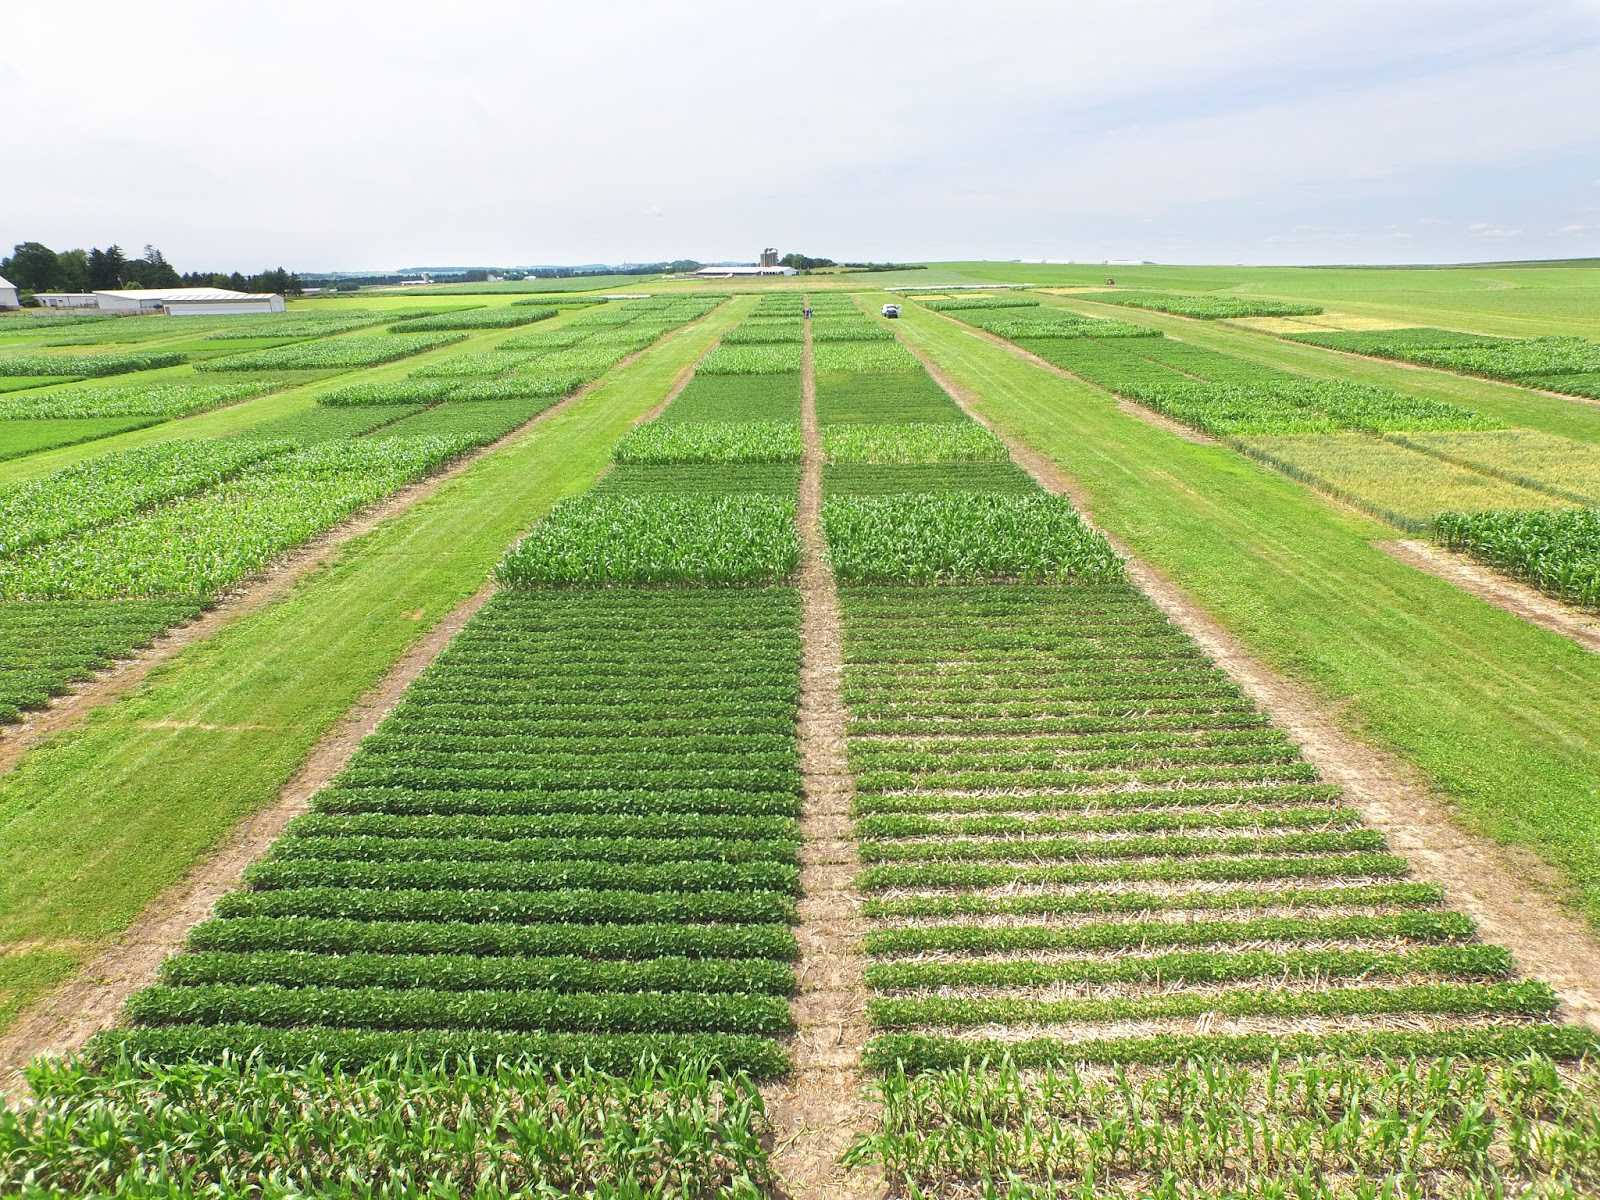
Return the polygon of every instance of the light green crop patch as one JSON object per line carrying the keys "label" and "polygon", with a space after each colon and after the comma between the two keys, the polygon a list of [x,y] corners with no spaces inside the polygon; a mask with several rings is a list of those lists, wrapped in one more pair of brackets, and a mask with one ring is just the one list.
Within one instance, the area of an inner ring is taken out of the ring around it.
{"label": "light green crop patch", "polygon": [[502,560],[496,574],[503,585],[514,588],[590,584],[654,583],[756,585],[781,581],[792,574],[800,560],[794,500],[765,494],[718,496],[630,496],[588,495],[564,501]]}
{"label": "light green crop patch", "polygon": [[1324,492],[1354,504],[1403,529],[1422,531],[1442,512],[1493,509],[1540,509],[1570,506],[1570,502],[1388,440],[1357,434],[1333,434],[1325,436],[1268,436],[1241,438],[1238,444],[1249,453]]}
{"label": "light green crop patch", "polygon": [[1010,459],[1003,443],[990,431],[974,423],[935,423],[874,424],[856,423],[827,426],[823,432],[824,449],[830,463],[927,465],[949,463],[1002,463]]}
{"label": "light green crop patch", "polygon": [[635,429],[619,443],[614,456],[616,462],[624,464],[799,463],[804,447],[798,422],[764,421],[692,422],[667,422],[655,421]]}

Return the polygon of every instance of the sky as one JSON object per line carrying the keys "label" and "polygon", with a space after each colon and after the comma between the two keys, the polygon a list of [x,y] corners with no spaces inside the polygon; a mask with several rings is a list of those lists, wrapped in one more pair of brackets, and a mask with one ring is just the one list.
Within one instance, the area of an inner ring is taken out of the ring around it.
{"label": "sky", "polygon": [[1237,2],[1114,0],[854,0],[775,5],[740,0],[418,3],[414,0],[280,0],[267,4],[76,2],[9,6],[0,23],[1,244],[159,246],[179,270],[338,269],[753,258],[764,245],[843,260],[1028,259],[1194,263],[1368,263],[1469,261],[1600,256],[1600,0]]}

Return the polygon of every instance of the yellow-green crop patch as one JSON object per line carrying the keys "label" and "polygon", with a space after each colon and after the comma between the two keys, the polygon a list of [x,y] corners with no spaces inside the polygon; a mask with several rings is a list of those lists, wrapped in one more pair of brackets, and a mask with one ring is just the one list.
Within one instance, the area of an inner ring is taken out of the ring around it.
{"label": "yellow-green crop patch", "polygon": [[1389,440],[1349,433],[1324,436],[1268,436],[1239,438],[1241,448],[1314,487],[1363,508],[1404,529],[1423,532],[1441,512],[1492,509],[1541,509],[1570,506],[1571,502]]}

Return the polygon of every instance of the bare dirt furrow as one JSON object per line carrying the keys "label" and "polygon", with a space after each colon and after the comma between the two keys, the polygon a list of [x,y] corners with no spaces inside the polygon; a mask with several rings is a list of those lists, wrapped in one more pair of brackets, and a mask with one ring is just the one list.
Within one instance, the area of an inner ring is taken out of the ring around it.
{"label": "bare dirt furrow", "polygon": [[[1370,825],[1382,831],[1395,851],[1407,857],[1417,878],[1443,886],[1448,904],[1476,920],[1485,938],[1511,949],[1522,972],[1545,980],[1559,992],[1568,1018],[1600,1030],[1600,941],[1580,919],[1551,899],[1556,886],[1540,887],[1533,880],[1550,877],[1549,868],[1462,828],[1449,804],[1410,763],[1392,753],[1362,742],[1340,729],[1337,707],[1307,687],[1276,672],[1250,655],[1235,638],[1161,572],[1138,559],[1118,538],[1106,536],[1127,562],[1129,578],[1209,655],[1292,738],[1327,782],[1337,785]],[[1089,522],[1093,520],[1091,497],[1051,459],[993,427],[977,410],[982,400],[960,386],[903,337],[900,341],[923,362],[932,376],[967,413],[1001,437],[1018,463],[1047,489],[1067,496]],[[1007,343],[974,330],[974,335],[1060,374],[1068,374]]]}
{"label": "bare dirt furrow", "polygon": [[847,763],[840,606],[820,522],[822,453],[816,415],[810,327],[803,346],[803,432],[805,453],[798,512],[803,557],[799,583],[802,601],[802,659],[798,733],[804,788],[798,939],[797,991],[792,1008],[797,1030],[791,1049],[794,1067],[790,1077],[770,1090],[770,1109],[777,1135],[774,1159],[786,1196],[819,1200],[879,1195],[883,1186],[874,1172],[843,1172],[838,1160],[856,1134],[866,1129],[873,1114],[864,1099],[860,1058],[867,1035],[861,942],[866,926],[854,880],[858,867],[850,810],[854,791]]}

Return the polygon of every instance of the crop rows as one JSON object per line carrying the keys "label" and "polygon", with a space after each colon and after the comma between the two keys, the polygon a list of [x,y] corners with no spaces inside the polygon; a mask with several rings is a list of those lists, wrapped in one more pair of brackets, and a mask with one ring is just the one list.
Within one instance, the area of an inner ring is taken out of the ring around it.
{"label": "crop rows", "polygon": [[1156,311],[1206,320],[1252,317],[1276,317],[1318,315],[1324,311],[1320,305],[1224,295],[1191,295],[1138,291],[1087,292],[1079,298],[1090,301]]}
{"label": "crop rows", "polygon": [[1381,331],[1293,334],[1291,340],[1358,353],[1583,395],[1593,396],[1600,377],[1600,343],[1573,336],[1551,336],[1521,339],[1492,337],[1424,327]]}
{"label": "crop rows", "polygon": [[1499,510],[1441,513],[1434,522],[1435,535],[1448,549],[1459,550],[1577,604],[1600,608],[1600,508],[1533,511]]}
{"label": "crop rows", "polygon": [[[121,1062],[97,1070],[81,1062],[52,1064],[32,1072],[33,1102],[0,1127],[0,1190],[15,1195],[239,1196],[283,1194],[262,1181],[293,1179],[295,1194],[382,1196],[725,1196],[766,1194],[775,1183],[766,1142],[772,1135],[760,1092],[748,1078],[716,1079],[701,1064],[643,1065],[628,1061],[609,1075],[610,1059],[552,1076],[540,1065],[479,1062],[454,1070],[426,1061],[425,1050],[441,1038],[422,1034],[416,1038],[417,1059],[344,1070],[237,1062],[170,1066]],[[560,1035],[600,1051],[626,1042]],[[264,1030],[265,1041],[281,1047],[290,1034]]]}
{"label": "crop rows", "polygon": [[[541,1071],[584,1064],[628,1073],[643,1055],[772,1077],[787,1065],[777,1040],[790,1030],[799,776],[794,729],[799,690],[799,600],[789,589],[704,585],[777,581],[792,572],[796,555],[793,481],[786,494],[596,491],[559,504],[501,563],[502,592],[468,624],[333,783],[191,940],[191,946],[127,1010],[132,1027],[101,1041],[102,1053],[131,1048],[164,1058],[213,1057],[226,1048],[262,1047],[269,1059],[298,1062],[320,1052],[352,1066],[411,1048],[455,1067],[499,1053],[530,1060]],[[672,471],[749,469],[671,454],[617,468]],[[726,440],[727,422],[667,424],[667,432]],[[744,422],[759,441],[765,423]]]}
{"label": "crop rows", "polygon": [[43,354],[0,354],[0,376],[53,377],[98,377],[181,365],[187,360],[183,354],[170,352],[153,353]]}
{"label": "crop rows", "polygon": [[195,365],[196,371],[221,372],[295,370],[330,370],[341,371],[384,364],[462,341],[465,335],[458,333],[417,333],[380,336],[346,336],[293,344],[204,360]]}
{"label": "crop rows", "polygon": [[[1387,1072],[1413,1073],[1444,1095],[1535,1054],[1553,1137],[1584,1130],[1580,1101],[1548,1063],[1595,1052],[1594,1035],[1560,1023],[1552,989],[1515,976],[1509,953],[1478,941],[1472,921],[1446,908],[1440,888],[1408,879],[1407,866],[1205,655],[1130,585],[1107,548],[1103,570],[1039,572],[1024,561],[971,571],[928,569],[963,538],[1027,560],[1056,498],[1039,493],[893,489],[881,479],[930,467],[873,465],[872,485],[896,505],[872,514],[834,490],[850,480],[841,465],[825,474],[824,521],[841,595],[848,745],[867,932],[867,1066],[880,1076],[881,1125],[852,1148],[850,1161],[879,1165],[895,1194],[1152,1194],[1163,1179],[1198,1180],[1191,1156],[1204,1157],[1219,1195],[1234,1185],[1281,1179],[1276,1163],[1233,1132],[1247,1100],[1261,1129],[1310,1139],[1318,1128],[1368,1119],[1362,1097],[1327,1096],[1319,1123],[1274,1085],[1316,1089],[1317,1072],[1370,1073],[1396,1133],[1448,1159],[1433,1122],[1407,1107]],[[1041,514],[983,534],[985,509],[1008,500]],[[1482,1161],[1505,1161],[1507,1132],[1495,1128]],[[1347,1166],[1320,1146],[1305,1158],[1322,1172]],[[1363,1162],[1383,1160],[1384,1142],[1366,1137]],[[1129,1096],[1159,1096],[1163,1108],[1146,1113]],[[1094,532],[1082,526],[1078,548],[1093,560]],[[876,543],[872,571],[858,568],[862,547]],[[1146,1133],[1119,1142],[1136,1116]],[[1076,518],[1062,501],[1048,520]],[[1520,1090],[1495,1094],[1514,1109]],[[1128,1191],[1101,1192],[1109,1178]]]}
{"label": "crop rows", "polygon": [[190,415],[274,391],[283,384],[272,381],[243,381],[234,383],[170,382],[102,387],[75,387],[11,396],[0,396],[0,420],[81,419],[124,417],[143,417],[166,419]]}
{"label": "crop rows", "polygon": [[[165,627],[147,614],[189,619],[201,606],[278,556],[381,498],[525,423],[554,399],[513,395],[466,404],[429,404],[437,395],[413,380],[399,386],[355,384],[337,391],[338,402],[262,424],[238,437],[205,443],[176,442],[109,455],[0,492],[7,533],[0,555],[0,622],[14,610],[20,615],[0,659],[0,719],[15,720],[20,710],[40,706],[94,669],[131,653]],[[703,311],[706,302],[641,306],[628,319],[650,316],[655,333]],[[97,614],[83,649],[65,635],[58,654],[48,614],[56,610],[70,629],[84,611]],[[262,384],[157,385],[219,397],[263,388]],[[117,603],[129,604],[126,621],[117,616]],[[129,404],[141,389],[128,388]]]}
{"label": "crop rows", "polygon": [[504,306],[500,307],[477,307],[441,312],[398,322],[388,327],[391,332],[404,333],[508,328],[531,324],[555,316],[558,311],[555,307]]}

